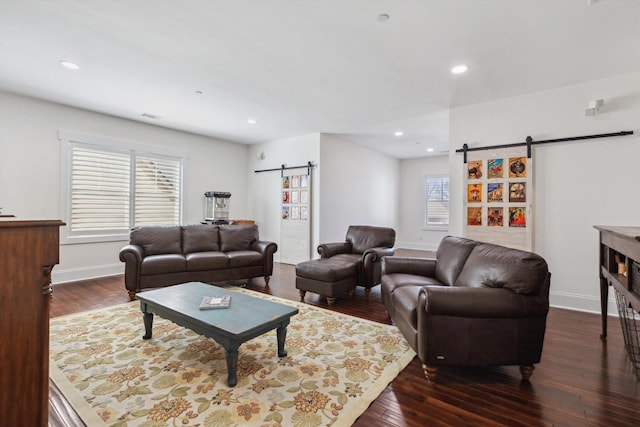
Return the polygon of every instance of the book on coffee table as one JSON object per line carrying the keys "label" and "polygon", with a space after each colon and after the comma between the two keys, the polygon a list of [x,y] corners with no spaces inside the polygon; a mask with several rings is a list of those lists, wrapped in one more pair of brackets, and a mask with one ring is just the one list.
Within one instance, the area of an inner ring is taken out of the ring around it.
{"label": "book on coffee table", "polygon": [[225,295],[223,296],[204,296],[199,307],[200,310],[217,309],[224,308],[228,308],[230,304],[230,296]]}

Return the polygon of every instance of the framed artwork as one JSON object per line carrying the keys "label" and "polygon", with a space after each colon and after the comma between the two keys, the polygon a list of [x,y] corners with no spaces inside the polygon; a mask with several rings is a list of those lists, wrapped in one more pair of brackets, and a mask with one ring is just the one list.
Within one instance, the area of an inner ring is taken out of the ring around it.
{"label": "framed artwork", "polygon": [[526,202],[526,182],[515,182],[513,183],[509,183],[509,202]]}
{"label": "framed artwork", "polygon": [[307,204],[308,202],[308,193],[306,190],[302,190],[301,192],[300,190],[300,204]]}
{"label": "framed artwork", "polygon": [[300,209],[300,220],[308,220],[308,208],[305,206],[301,206]]}
{"label": "framed artwork", "polygon": [[282,214],[281,212],[282,219],[286,219],[285,220],[290,218],[290,207],[288,206],[283,206],[282,209]]}
{"label": "framed artwork", "polygon": [[300,178],[300,187],[303,188],[307,188],[308,186],[308,175],[301,175]]}
{"label": "framed artwork", "polygon": [[292,206],[290,210],[292,220],[298,220],[299,218],[299,206]]}
{"label": "framed artwork", "polygon": [[298,175],[293,175],[291,178],[291,187],[294,188],[298,188],[300,185],[300,176]]}
{"label": "framed artwork", "polygon": [[291,191],[291,204],[298,204],[299,202],[299,192],[297,191]]}
{"label": "framed artwork", "polygon": [[288,176],[283,176],[282,179],[282,188],[290,188],[290,177]]}
{"label": "framed artwork", "polygon": [[468,179],[480,179],[482,176],[482,167],[483,161],[481,160],[477,160],[479,161],[470,161],[467,163],[468,169]]}
{"label": "framed artwork", "polygon": [[509,207],[509,227],[516,227],[521,228],[526,227],[526,207]]}
{"label": "framed artwork", "polygon": [[468,209],[468,213],[467,217],[468,221],[467,225],[472,226],[481,226],[482,224],[482,208],[480,207],[469,207]]}
{"label": "framed artwork", "polygon": [[282,203],[285,204],[289,204],[290,202],[290,191],[283,191],[282,194]]}
{"label": "framed artwork", "polygon": [[487,183],[487,202],[503,202],[503,183]]}
{"label": "framed artwork", "polygon": [[526,164],[527,158],[525,157],[517,157],[513,158],[509,158],[509,178],[523,178],[527,176]]}
{"label": "framed artwork", "polygon": [[482,184],[468,184],[468,202],[474,203],[478,203],[482,202]]}
{"label": "framed artwork", "polygon": [[490,227],[504,227],[504,207],[495,208],[497,207],[489,207],[487,213],[487,225]]}
{"label": "framed artwork", "polygon": [[503,178],[504,174],[503,161],[502,157],[497,159],[489,159],[487,162],[487,167],[488,169],[487,174],[489,179],[499,178]]}

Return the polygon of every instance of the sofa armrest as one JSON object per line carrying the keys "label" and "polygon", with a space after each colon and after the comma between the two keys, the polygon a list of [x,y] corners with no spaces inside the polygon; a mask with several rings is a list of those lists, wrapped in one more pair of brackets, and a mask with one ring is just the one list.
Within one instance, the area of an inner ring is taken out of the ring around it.
{"label": "sofa armrest", "polygon": [[128,244],[120,250],[119,257],[120,261],[125,262],[125,286],[127,290],[134,291],[139,290],[139,284],[141,265],[144,255],[144,251],[141,246]]}
{"label": "sofa armrest", "polygon": [[429,277],[434,277],[436,260],[423,258],[409,257],[385,256],[382,261],[382,275],[388,274],[401,273]]}
{"label": "sofa armrest", "polygon": [[476,318],[526,318],[544,316],[548,311],[548,303],[544,297],[533,295],[526,295],[518,294],[509,289],[503,288],[474,288],[455,286],[426,286],[421,289],[419,296],[418,310],[424,311],[429,315],[443,315],[455,317]]}
{"label": "sofa armrest", "polygon": [[321,258],[329,258],[336,255],[346,253],[351,253],[351,249],[352,247],[350,243],[346,242],[337,242],[335,243],[328,243],[320,244],[317,248],[317,252],[320,254]]}
{"label": "sofa armrest", "polygon": [[265,276],[271,276],[273,271],[273,256],[277,249],[277,244],[273,242],[267,241],[258,240],[253,242],[251,246],[252,250],[259,252],[263,255],[264,265],[264,272]]}

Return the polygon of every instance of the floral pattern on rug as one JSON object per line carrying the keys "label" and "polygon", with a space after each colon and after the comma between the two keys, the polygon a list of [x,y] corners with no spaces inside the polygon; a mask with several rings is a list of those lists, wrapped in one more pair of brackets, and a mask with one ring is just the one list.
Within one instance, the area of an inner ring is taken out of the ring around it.
{"label": "floral pattern on rug", "polygon": [[[228,387],[225,350],[214,341],[155,316],[152,339],[143,340],[144,328],[139,303],[135,302],[93,312],[52,319],[50,351],[52,370],[60,370],[63,380],[52,377],[64,394],[79,393],[86,403],[85,408],[75,408],[79,413],[90,408],[109,426],[142,426],[146,427],[179,426],[227,427],[240,425],[309,427],[350,425],[412,359],[415,355],[397,328],[364,320],[304,304],[250,293],[255,296],[298,307],[300,312],[292,318],[287,330],[286,357],[278,358],[275,330],[240,345],[236,387]],[[70,385],[75,391],[65,391]]]}

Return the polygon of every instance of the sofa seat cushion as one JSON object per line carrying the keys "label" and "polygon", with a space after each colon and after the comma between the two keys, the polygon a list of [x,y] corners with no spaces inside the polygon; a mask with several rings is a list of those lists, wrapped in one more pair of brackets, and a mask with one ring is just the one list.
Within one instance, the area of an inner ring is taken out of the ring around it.
{"label": "sofa seat cushion", "polygon": [[144,275],[160,274],[167,273],[181,272],[186,270],[186,260],[184,256],[179,254],[166,254],[164,255],[154,255],[145,257],[141,264],[141,274]]}
{"label": "sofa seat cushion", "polygon": [[240,267],[261,266],[264,262],[262,254],[258,252],[249,250],[240,250],[236,251],[227,252],[226,254],[229,260],[229,267]]}
{"label": "sofa seat cushion", "polygon": [[362,259],[362,255],[353,253],[345,253],[343,254],[339,254],[332,257],[330,259],[342,262],[343,263],[355,265],[358,271],[362,271],[363,266]]}
{"label": "sofa seat cushion", "polygon": [[413,329],[417,329],[417,303],[421,287],[417,286],[403,286],[396,289],[392,297],[395,310],[396,316],[401,316]]}
{"label": "sofa seat cushion", "polygon": [[206,252],[202,252],[190,253],[185,256],[187,264],[187,271],[201,271],[223,269],[229,267],[229,257],[224,253],[217,251],[208,251]]}

